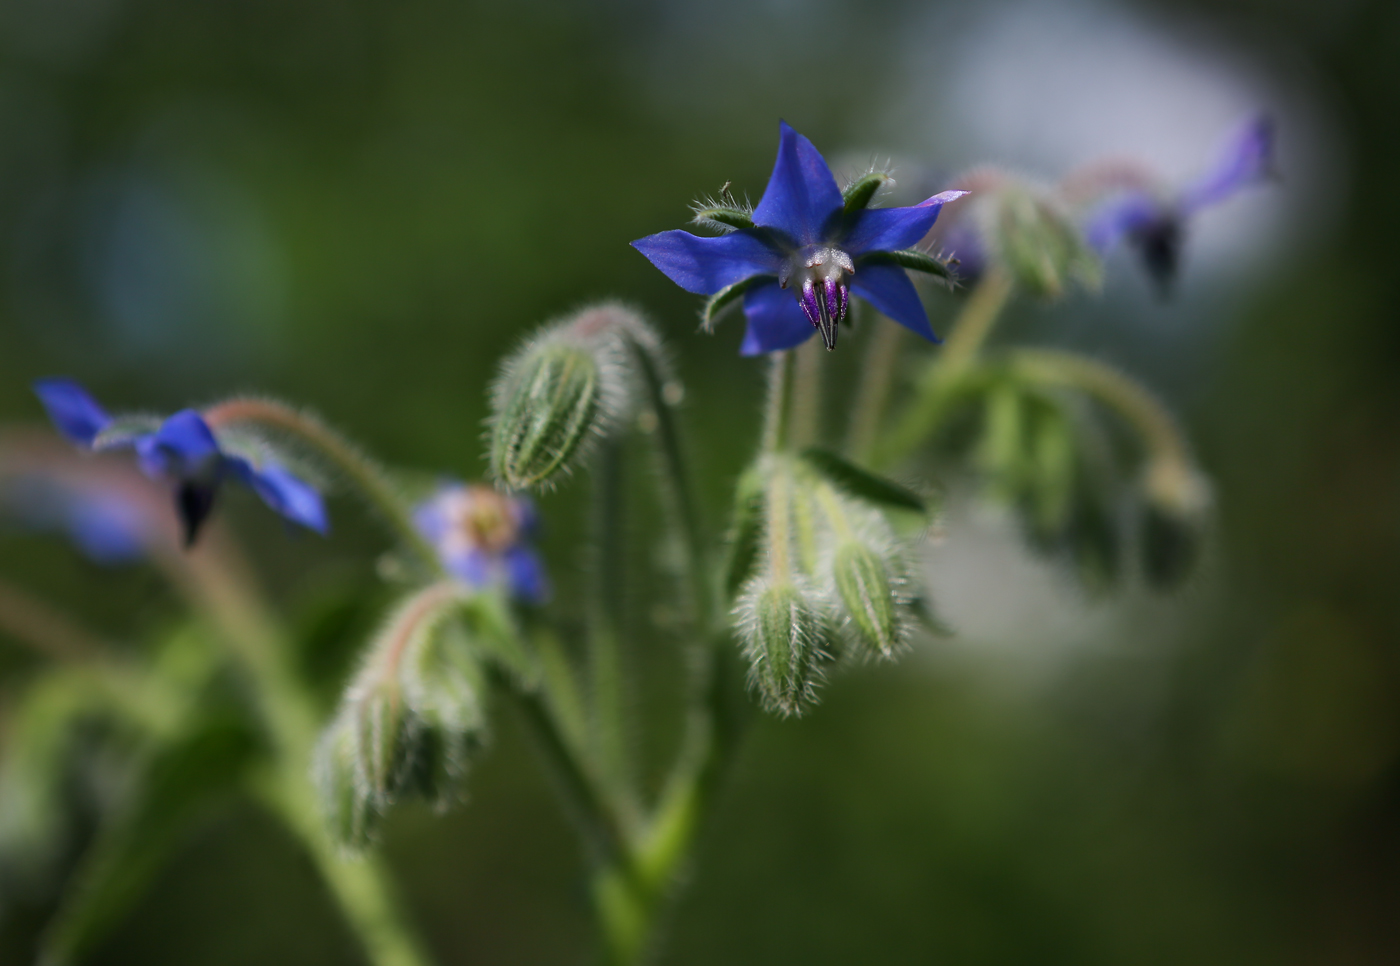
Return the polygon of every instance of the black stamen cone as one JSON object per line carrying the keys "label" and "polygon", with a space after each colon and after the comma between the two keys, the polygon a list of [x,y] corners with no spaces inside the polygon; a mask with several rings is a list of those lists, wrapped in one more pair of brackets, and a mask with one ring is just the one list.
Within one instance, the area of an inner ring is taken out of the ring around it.
{"label": "black stamen cone", "polygon": [[186,549],[192,547],[204,522],[212,511],[217,490],[214,485],[185,481],[180,484],[176,493],[177,512],[183,528],[183,544]]}

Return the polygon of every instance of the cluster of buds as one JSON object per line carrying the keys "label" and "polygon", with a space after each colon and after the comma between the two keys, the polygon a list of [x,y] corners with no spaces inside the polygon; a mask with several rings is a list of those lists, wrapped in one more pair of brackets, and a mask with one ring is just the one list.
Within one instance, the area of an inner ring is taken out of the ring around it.
{"label": "cluster of buds", "polygon": [[798,456],[779,454],[765,456],[740,485],[739,527],[734,537],[735,557],[730,573],[731,585],[740,589],[734,615],[750,670],[750,683],[770,710],[785,715],[799,714],[813,702],[825,668],[844,658],[891,658],[906,640],[915,613],[905,549],[879,508],[883,504],[923,513],[923,501],[903,489],[872,476],[825,451],[809,450]]}
{"label": "cluster of buds", "polygon": [[322,737],[317,750],[314,772],[331,832],[337,841],[348,848],[361,848],[370,842],[382,814],[400,797],[413,793],[444,807],[455,798],[472,752],[482,743],[485,732],[485,679],[475,636],[473,602],[456,583],[443,582],[412,595],[390,618],[367,652],[360,671],[345,692],[338,713]]}
{"label": "cluster of buds", "polygon": [[657,339],[639,315],[621,305],[606,303],[583,310],[538,332],[503,362],[492,395],[490,454],[492,471],[497,480],[511,489],[534,489],[549,486],[582,462],[593,445],[626,423],[634,408],[635,390],[631,353],[656,347]]}

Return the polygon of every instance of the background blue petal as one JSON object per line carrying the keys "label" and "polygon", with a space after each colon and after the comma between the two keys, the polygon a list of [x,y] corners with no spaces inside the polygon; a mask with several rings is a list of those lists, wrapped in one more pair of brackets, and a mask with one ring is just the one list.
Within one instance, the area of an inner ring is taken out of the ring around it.
{"label": "background blue petal", "polygon": [[809,140],[796,132],[785,122],[780,121],[780,144],[777,158],[765,192],[753,215],[754,224],[786,233],[799,247],[821,241],[821,234],[829,219],[843,208],[843,198],[829,167]]}
{"label": "background blue petal", "polygon": [[111,422],[111,418],[82,387],[72,380],[61,378],[45,378],[34,382],[33,389],[56,427],[68,438],[89,447],[97,434]]}
{"label": "background blue petal", "polygon": [[933,342],[941,341],[934,333],[919,295],[904,269],[891,265],[862,265],[851,279],[851,290],[874,306],[885,315],[919,335]]}
{"label": "background blue petal", "polygon": [[716,237],[702,237],[677,229],[648,236],[631,243],[670,279],[688,291],[698,294],[711,295],[732,284],[757,275],[778,275],[784,256],[758,235],[749,231],[740,231]]}
{"label": "background blue petal", "polygon": [[1092,249],[1103,255],[1125,236],[1167,215],[1162,202],[1145,192],[1133,191],[1118,196],[1102,204],[1091,214],[1085,227],[1085,236]]}
{"label": "background blue petal", "polygon": [[1260,116],[1251,119],[1236,132],[1213,168],[1181,193],[1180,207],[1187,212],[1223,201],[1241,188],[1266,179],[1274,174],[1274,125],[1270,117]]}
{"label": "background blue petal", "polygon": [[543,603],[549,597],[549,585],[544,567],[538,555],[528,547],[517,545],[506,550],[503,559],[511,593],[518,598],[534,603]]}
{"label": "background blue petal", "polygon": [[[286,519],[324,535],[329,531],[328,515],[322,497],[316,489],[278,464],[268,464],[259,469],[248,471],[244,479],[265,504]],[[231,459],[230,463],[239,465],[240,470],[248,464],[240,459]]]}
{"label": "background blue petal", "polygon": [[915,206],[900,208],[868,208],[861,212],[856,221],[843,240],[842,246],[854,259],[873,251],[895,251],[909,248],[919,242],[934,225],[943,204],[968,194],[964,191],[949,190],[934,196]]}
{"label": "background blue petal", "polygon": [[742,356],[753,356],[794,347],[812,336],[817,331],[799,305],[792,291],[781,289],[776,281],[771,284],[758,286],[745,294],[744,309],[748,325],[740,351]]}

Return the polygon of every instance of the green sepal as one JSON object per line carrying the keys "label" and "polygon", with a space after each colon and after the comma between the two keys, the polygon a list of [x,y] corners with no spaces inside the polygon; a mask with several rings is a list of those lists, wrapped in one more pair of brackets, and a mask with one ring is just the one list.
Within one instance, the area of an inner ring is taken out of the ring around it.
{"label": "green sepal", "polygon": [[958,283],[958,274],[950,267],[949,262],[917,250],[907,250],[875,252],[861,258],[856,262],[858,274],[860,264],[891,264],[937,277],[950,285]]}
{"label": "green sepal", "polygon": [[157,432],[162,424],[162,419],[156,416],[136,414],[115,417],[93,438],[92,445],[93,450],[101,450],[128,444],[134,437]]}
{"label": "green sepal", "polygon": [[702,328],[706,331],[712,330],[716,321],[738,301],[751,288],[774,280],[774,276],[760,275],[727,286],[708,298],[701,311]]}
{"label": "green sepal", "polygon": [[926,502],[911,490],[859,467],[833,452],[819,447],[810,447],[802,451],[801,457],[806,464],[839,489],[850,495],[874,504],[924,514],[928,512]]}
{"label": "green sepal", "polygon": [[692,207],[693,214],[692,223],[700,226],[722,231],[752,229],[756,227],[752,219],[752,210],[726,205],[705,204]]}
{"label": "green sepal", "polygon": [[868,206],[879,189],[885,185],[893,183],[893,179],[885,172],[873,171],[858,178],[843,190],[844,213],[847,218],[853,217]]}
{"label": "green sepal", "polygon": [[897,605],[883,560],[874,550],[855,540],[850,540],[837,548],[832,565],[832,575],[841,601],[859,638],[875,655],[889,658],[900,641],[901,631]]}

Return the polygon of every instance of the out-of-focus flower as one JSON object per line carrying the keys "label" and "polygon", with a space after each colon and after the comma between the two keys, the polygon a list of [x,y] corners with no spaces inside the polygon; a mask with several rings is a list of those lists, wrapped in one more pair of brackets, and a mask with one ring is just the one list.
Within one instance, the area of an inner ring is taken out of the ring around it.
{"label": "out-of-focus flower", "polygon": [[944,203],[962,196],[963,191],[945,191],[911,207],[880,209],[867,207],[879,182],[870,182],[869,190],[847,190],[844,196],[823,158],[810,141],[780,121],[780,146],[773,171],[762,199],[754,210],[726,209],[722,219],[696,219],[712,225],[717,220],[733,230],[714,238],[673,229],[631,243],[665,274],[685,290],[726,300],[742,294],[748,326],[740,353],[751,356],[795,347],[819,330],[828,350],[835,347],[838,323],[846,316],[850,294],[862,297],[892,319],[931,341],[937,341],[920,299],[904,269],[921,267],[942,275],[942,265],[920,252],[907,251],[928,233]]}
{"label": "out-of-focus flower", "polygon": [[1092,290],[1098,286],[1100,273],[1099,259],[1087,244],[1063,194],[1020,175],[994,167],[978,167],[956,179],[955,186],[971,193],[972,197],[955,204],[928,239],[947,259],[958,280],[970,285],[978,282],[994,265],[1027,292],[1046,298],[1058,298],[1075,282]]}
{"label": "out-of-focus flower", "polygon": [[37,530],[56,531],[65,534],[85,556],[99,564],[114,565],[132,561],[143,555],[151,531],[144,509],[122,494],[93,487],[75,486],[66,481],[31,475],[12,480],[0,490],[0,504],[10,516],[22,526]]}
{"label": "out-of-focus flower", "polygon": [[452,576],[475,589],[502,585],[513,597],[532,603],[545,601],[550,590],[541,560],[525,541],[536,530],[537,520],[532,502],[523,497],[506,495],[489,486],[451,482],[441,485],[433,495],[414,510],[414,521],[420,532],[435,547],[444,566]]}
{"label": "out-of-focus flower", "polygon": [[1152,278],[1165,290],[1176,278],[1187,221],[1202,209],[1228,199],[1242,189],[1274,178],[1274,125],[1271,118],[1258,115],[1239,127],[1214,165],[1205,174],[1175,191],[1163,186],[1154,178],[1142,176],[1137,184],[1112,186],[1110,197],[1093,210],[1086,225],[1087,239],[1102,254],[1124,239],[1135,248]]}
{"label": "out-of-focus flower", "polygon": [[276,462],[230,451],[196,410],[185,409],[167,418],[136,416],[115,418],[107,414],[84,389],[70,379],[54,378],[37,380],[33,387],[57,428],[72,441],[94,452],[128,447],[134,450],[145,475],[172,484],[186,546],[192,545],[213,506],[222,481],[230,477],[247,485],[272,509],[286,519],[323,534],[328,531],[328,519],[321,496],[316,489]]}

